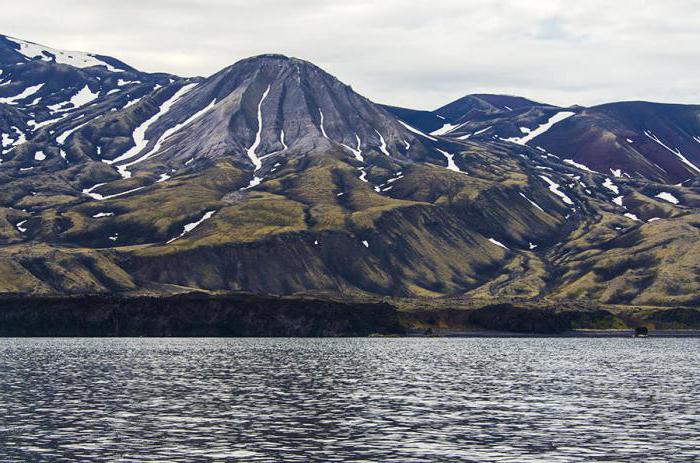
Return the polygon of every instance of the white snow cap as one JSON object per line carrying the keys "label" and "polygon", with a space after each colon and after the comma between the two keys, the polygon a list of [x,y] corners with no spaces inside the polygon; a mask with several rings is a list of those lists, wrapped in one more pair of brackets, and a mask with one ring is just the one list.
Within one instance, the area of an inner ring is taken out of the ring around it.
{"label": "white snow cap", "polygon": [[39,58],[44,61],[50,62],[55,60],[56,63],[69,65],[74,67],[85,68],[95,66],[102,66],[113,72],[124,72],[124,70],[115,67],[95,57],[95,55],[76,51],[64,51],[55,49],[38,44],[10,37],[5,37],[10,41],[19,45],[20,47],[18,51],[23,55],[29,59]]}

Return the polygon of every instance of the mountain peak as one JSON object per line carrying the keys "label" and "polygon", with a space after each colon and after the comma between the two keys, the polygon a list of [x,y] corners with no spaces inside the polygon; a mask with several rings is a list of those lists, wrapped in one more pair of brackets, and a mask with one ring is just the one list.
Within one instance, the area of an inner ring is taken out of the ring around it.
{"label": "mountain peak", "polygon": [[471,111],[477,111],[489,113],[494,113],[528,108],[536,106],[550,106],[521,97],[508,95],[492,94],[469,94],[435,110],[435,113],[446,118],[449,121],[456,121],[463,117]]}
{"label": "mountain peak", "polygon": [[125,157],[117,152],[105,152],[108,161],[125,168],[152,157],[176,169],[193,159],[228,157],[234,159],[247,168],[253,168],[256,175],[263,175],[280,159],[311,154],[330,154],[342,156],[359,165],[388,157],[405,160],[414,156],[425,156],[425,139],[436,140],[427,136],[419,138],[385,110],[352,90],[349,86],[310,62],[278,54],[263,54],[243,59],[205,79],[177,92],[175,97],[166,107],[170,109],[149,126],[147,137],[153,143],[142,150],[147,155]]}
{"label": "mountain peak", "polygon": [[271,81],[283,78],[288,78],[293,76],[298,83],[306,79],[311,75],[323,75],[328,81],[339,82],[339,80],[311,62],[301,59],[280,54],[267,53],[253,56],[242,59],[223,69],[213,76],[226,75],[230,78],[246,78],[253,74],[257,74],[262,71],[265,76]]}
{"label": "mountain peak", "polygon": [[10,63],[38,61],[68,65],[78,68],[102,67],[112,72],[136,71],[134,69],[122,62],[110,57],[79,51],[72,51],[55,49],[50,47],[22,39],[0,34],[0,63],[5,62]]}
{"label": "mountain peak", "polygon": [[250,61],[257,60],[283,60],[281,61],[298,60],[295,58],[289,57],[285,55],[276,53],[265,53],[263,54],[255,55],[244,59],[243,61],[252,60]]}

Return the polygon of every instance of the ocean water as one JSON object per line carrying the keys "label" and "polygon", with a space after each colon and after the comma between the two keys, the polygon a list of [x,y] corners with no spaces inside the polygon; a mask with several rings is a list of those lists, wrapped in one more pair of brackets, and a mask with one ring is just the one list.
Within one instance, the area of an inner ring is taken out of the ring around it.
{"label": "ocean water", "polygon": [[564,462],[597,461],[690,462],[700,460],[700,339],[585,339],[575,338],[371,339],[0,339],[0,462],[200,462]]}

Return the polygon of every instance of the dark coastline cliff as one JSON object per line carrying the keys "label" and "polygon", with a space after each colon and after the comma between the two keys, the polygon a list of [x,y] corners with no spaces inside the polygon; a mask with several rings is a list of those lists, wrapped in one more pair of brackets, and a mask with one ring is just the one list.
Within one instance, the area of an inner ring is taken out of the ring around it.
{"label": "dark coastline cliff", "polygon": [[93,296],[25,298],[21,297],[0,297],[0,336],[46,336],[131,337],[138,336],[171,337],[185,336],[190,337],[211,336],[234,337],[259,336],[367,336],[374,333],[399,334],[404,332],[394,308],[385,303],[349,304],[327,301],[296,298],[279,298],[248,295],[215,296],[193,294],[167,297],[133,297]]}
{"label": "dark coastline cliff", "polygon": [[547,335],[578,334],[587,330],[628,332],[642,326],[655,330],[700,330],[700,310],[692,308],[623,310],[608,307],[564,306],[529,302],[467,305],[453,301],[430,301],[332,300],[314,297],[283,297],[242,294],[216,295],[195,293],[169,296],[64,296],[44,297],[0,296],[0,337],[254,337],[328,337],[390,335],[462,335],[466,333],[502,333]]}

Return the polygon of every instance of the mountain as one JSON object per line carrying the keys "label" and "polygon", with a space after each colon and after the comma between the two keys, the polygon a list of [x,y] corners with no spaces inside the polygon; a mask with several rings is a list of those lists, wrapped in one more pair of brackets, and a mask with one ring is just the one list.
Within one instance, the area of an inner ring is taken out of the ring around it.
{"label": "mountain", "polygon": [[140,150],[134,150],[111,159],[108,152],[106,159],[118,165],[134,166],[154,157],[170,168],[184,166],[185,162],[213,161],[222,157],[232,158],[242,167],[253,168],[257,175],[266,175],[276,158],[283,155],[285,159],[331,150],[338,151],[362,164],[366,158],[389,157],[397,160],[426,157],[431,150],[423,144],[427,139],[412,133],[384,110],[356,93],[349,87],[310,63],[277,55],[264,55],[240,61],[197,84],[192,84],[172,99],[172,105],[150,124],[145,134],[149,142]]}
{"label": "mountain", "polygon": [[[516,97],[475,94],[431,112],[377,105],[310,62],[278,55],[262,55],[244,59],[204,79],[142,73],[112,58],[22,46],[23,40],[4,38],[0,56],[1,84],[0,123],[4,146],[0,176],[0,292],[37,295],[168,295],[191,291],[216,293],[246,292],[269,295],[311,295],[327,298],[407,298],[401,300],[498,301],[575,301],[595,307],[603,305],[668,307],[699,305],[700,195],[697,178],[676,186],[673,180],[684,176],[679,155],[653,159],[652,146],[668,140],[695,163],[691,148],[681,143],[695,136],[694,107],[621,104],[590,108],[561,108]],[[630,137],[635,152],[596,151],[611,135]],[[668,171],[636,168],[651,162]],[[53,83],[60,75],[65,79],[61,88]]]}
{"label": "mountain", "polygon": [[518,96],[482,94],[474,94],[466,96],[437,109],[435,113],[445,118],[445,120],[455,124],[470,119],[470,113],[481,114],[497,114],[505,111],[510,112],[520,110],[524,110],[544,105]]}
{"label": "mountain", "polygon": [[550,152],[567,154],[574,160],[602,172],[620,171],[622,175],[647,179],[659,182],[674,184],[690,180],[700,174],[700,105],[676,105],[639,102],[625,102],[601,105],[578,112],[575,116],[557,125],[550,131],[537,138],[537,144]]}
{"label": "mountain", "polygon": [[178,78],[164,74],[149,74],[140,72],[114,58],[83,53],[62,51],[14,38],[0,35],[0,128],[3,134],[0,160],[4,165],[5,191],[13,180],[10,172],[32,174],[31,170],[52,171],[63,171],[68,163],[87,160],[91,157],[84,147],[69,148],[67,140],[73,132],[93,121],[130,106],[161,87],[171,85]]}
{"label": "mountain", "polygon": [[[534,102],[523,98],[499,95],[469,95],[433,111],[414,111],[401,108],[386,108],[398,117],[433,135],[439,135],[458,140],[477,138],[492,138],[515,144],[528,145],[602,173],[638,178],[669,184],[691,181],[700,173],[700,105],[678,105],[642,102],[619,102],[584,108],[579,106],[564,108]],[[437,126],[435,119],[440,119],[443,125]]]}
{"label": "mountain", "polygon": [[539,103],[520,97],[505,95],[473,94],[463,97],[433,111],[423,111],[389,106],[385,107],[400,119],[410,123],[421,130],[436,135],[448,135],[452,138],[467,139],[473,136],[492,136],[496,133],[503,136],[521,134],[515,121],[537,122],[561,108]]}
{"label": "mountain", "polygon": [[124,101],[124,96],[133,92],[136,96],[145,93],[144,87],[168,83],[171,76],[163,74],[150,74],[142,73],[114,58],[83,53],[62,51],[7,36],[0,35],[0,103],[16,109],[24,114],[24,118],[15,125],[21,133],[33,132],[54,121],[67,118],[85,106],[112,100]]}

